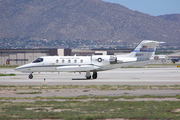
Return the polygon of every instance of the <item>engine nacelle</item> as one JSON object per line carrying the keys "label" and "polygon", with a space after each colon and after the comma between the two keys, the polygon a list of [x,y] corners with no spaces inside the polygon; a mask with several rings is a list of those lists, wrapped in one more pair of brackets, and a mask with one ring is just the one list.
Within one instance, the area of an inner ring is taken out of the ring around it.
{"label": "engine nacelle", "polygon": [[110,56],[110,64],[116,64],[117,62],[117,57],[115,56]]}
{"label": "engine nacelle", "polygon": [[101,55],[96,55],[98,56],[94,55],[96,56],[92,56],[92,64],[97,65],[101,65],[99,66],[104,65],[116,64],[117,62],[117,57],[115,56]]}

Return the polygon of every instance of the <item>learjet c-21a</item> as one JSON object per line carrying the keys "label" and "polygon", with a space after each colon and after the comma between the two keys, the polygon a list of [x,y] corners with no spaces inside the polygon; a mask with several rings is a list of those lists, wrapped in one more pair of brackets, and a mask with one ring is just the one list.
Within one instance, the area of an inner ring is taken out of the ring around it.
{"label": "learjet c-21a", "polygon": [[[30,73],[29,78],[30,79],[34,78],[33,77],[32,73],[37,72],[86,72],[85,78],[90,79],[92,78],[95,79],[97,78],[97,73],[98,71],[102,71],[114,69],[123,67],[132,66],[142,66],[150,63],[154,58],[156,48],[157,44],[162,43],[162,42],[155,41],[149,40],[143,40],[131,53],[124,55],[102,55],[82,56],[48,56],[40,57],[35,60],[31,63],[23,65],[19,67],[15,68],[15,70],[21,71],[26,73]],[[91,77],[91,72],[93,73]]]}

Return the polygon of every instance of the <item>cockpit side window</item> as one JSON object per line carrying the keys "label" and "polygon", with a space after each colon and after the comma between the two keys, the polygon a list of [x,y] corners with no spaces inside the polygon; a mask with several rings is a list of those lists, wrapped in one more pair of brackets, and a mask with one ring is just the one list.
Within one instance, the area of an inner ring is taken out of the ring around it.
{"label": "cockpit side window", "polygon": [[38,58],[31,63],[38,63],[43,61],[43,58]]}

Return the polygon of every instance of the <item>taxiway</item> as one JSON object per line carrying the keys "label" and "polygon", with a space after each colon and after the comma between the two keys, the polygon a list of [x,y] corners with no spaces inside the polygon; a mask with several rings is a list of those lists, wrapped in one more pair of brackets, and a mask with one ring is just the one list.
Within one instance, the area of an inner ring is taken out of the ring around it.
{"label": "taxiway", "polygon": [[64,72],[60,73],[43,72],[39,73],[33,73],[34,77],[33,79],[29,79],[28,77],[29,73],[23,73],[16,71],[13,69],[0,69],[0,73],[7,74],[13,73],[17,75],[15,76],[8,76],[0,77],[0,85],[177,85],[175,84],[180,85],[180,68],[120,68],[122,69],[117,69],[113,70],[105,71],[98,72],[98,78],[96,79],[84,80],[86,79],[72,80],[72,78],[85,78],[85,73],[68,73]]}
{"label": "taxiway", "polygon": [[[117,69],[108,71],[98,72],[98,78],[96,79],[87,80],[83,79],[76,80],[72,80],[72,78],[85,78],[85,73],[50,73],[46,72],[38,73],[34,73],[34,78],[29,80],[28,75],[30,74],[25,73],[21,73],[17,71],[14,71],[14,69],[0,69],[0,73],[7,74],[13,73],[17,75],[15,76],[10,76],[0,77],[0,85],[28,85],[26,86],[35,85],[39,86],[44,85],[140,85],[140,86],[144,85],[148,86],[149,85],[156,85],[160,86],[165,85],[167,86],[172,85],[180,85],[180,68],[125,68],[121,69]],[[15,96],[22,97],[33,97],[40,96],[44,97],[51,96],[61,96],[68,97],[84,95],[90,96],[89,95],[115,96],[132,95],[132,96],[151,95],[163,95],[172,96],[179,95],[180,91],[180,90],[165,90],[167,89],[159,90],[144,89],[130,90],[114,90],[106,91],[96,90],[92,89],[88,90],[88,92],[83,92],[83,90],[79,89],[74,89],[68,90],[70,89],[61,90],[58,92],[51,90],[50,92],[42,91],[42,94],[38,95],[34,94],[30,95],[18,95],[14,94],[14,91],[1,91],[1,97],[17,97]]]}

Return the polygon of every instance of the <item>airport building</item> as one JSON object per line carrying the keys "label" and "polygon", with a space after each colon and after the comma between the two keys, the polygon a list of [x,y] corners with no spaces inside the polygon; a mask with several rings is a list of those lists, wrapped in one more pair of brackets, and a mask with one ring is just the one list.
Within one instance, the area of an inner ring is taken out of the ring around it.
{"label": "airport building", "polygon": [[124,49],[110,50],[108,49],[104,50],[100,49],[92,50],[79,49],[81,50],[75,49],[0,49],[0,65],[21,65],[26,64],[31,62],[37,58],[43,56],[74,56],[72,55],[81,56],[99,55],[110,55],[125,54],[129,53],[133,50],[131,49]]}
{"label": "airport building", "polygon": [[26,64],[31,62],[37,58],[41,56],[49,56],[64,55],[62,56],[67,55],[71,55],[71,49],[64,49],[66,50],[62,49],[0,49],[0,65],[4,65],[8,64],[9,65],[21,65]]}

